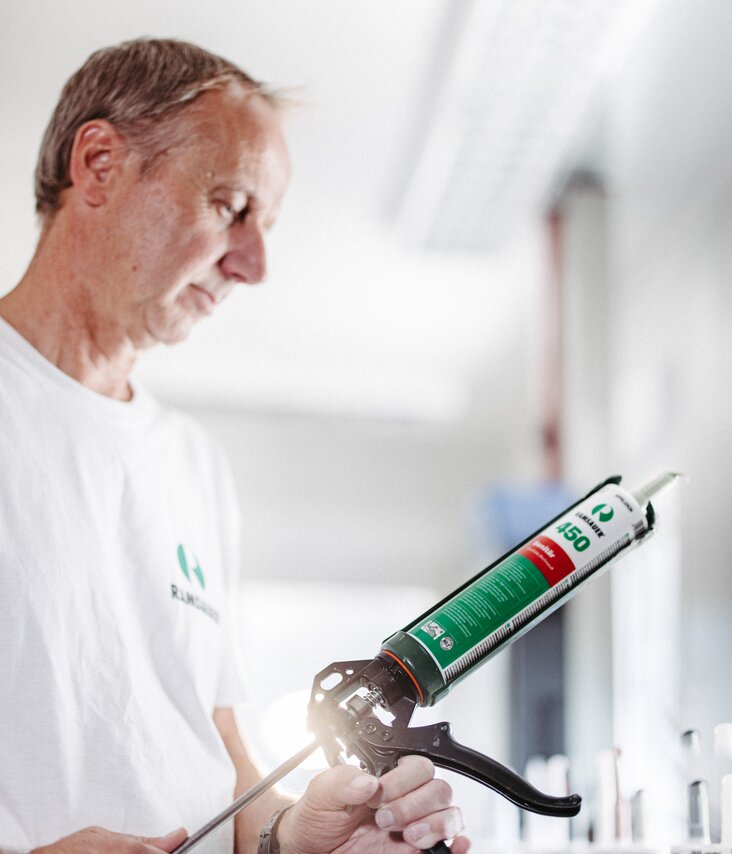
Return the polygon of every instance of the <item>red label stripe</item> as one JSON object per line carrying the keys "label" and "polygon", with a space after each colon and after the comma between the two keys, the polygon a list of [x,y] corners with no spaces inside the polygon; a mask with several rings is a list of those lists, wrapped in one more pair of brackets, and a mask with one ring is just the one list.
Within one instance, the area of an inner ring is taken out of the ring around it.
{"label": "red label stripe", "polygon": [[551,588],[563,579],[575,569],[575,565],[567,553],[552,540],[542,534],[533,539],[517,552],[532,562],[545,578]]}

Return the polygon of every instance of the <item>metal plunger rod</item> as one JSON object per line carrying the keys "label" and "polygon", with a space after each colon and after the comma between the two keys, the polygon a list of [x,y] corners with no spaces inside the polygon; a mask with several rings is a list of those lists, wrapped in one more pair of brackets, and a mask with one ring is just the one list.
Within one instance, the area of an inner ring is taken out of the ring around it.
{"label": "metal plunger rod", "polygon": [[182,854],[191,850],[213,831],[232,818],[299,765],[321,745],[317,739],[294,755],[234,801],[230,806],[225,809],[198,830],[181,845],[174,850],[171,854]]}

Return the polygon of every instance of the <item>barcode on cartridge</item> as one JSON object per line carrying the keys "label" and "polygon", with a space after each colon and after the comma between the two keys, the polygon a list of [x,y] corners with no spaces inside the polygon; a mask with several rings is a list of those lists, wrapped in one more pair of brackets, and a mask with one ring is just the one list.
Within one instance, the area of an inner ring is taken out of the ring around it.
{"label": "barcode on cartridge", "polygon": [[645,534],[647,530],[647,526],[644,520],[640,520],[633,524],[633,538],[637,539],[641,537]]}
{"label": "barcode on cartridge", "polygon": [[449,679],[453,679],[465,672],[485,656],[499,648],[506,641],[510,638],[518,636],[523,630],[527,630],[538,616],[561,598],[571,585],[567,577],[559,584],[547,591],[524,609],[445,669],[444,674]]}
{"label": "barcode on cartridge", "polygon": [[548,590],[499,628],[442,671],[448,680],[453,680],[468,670],[480,660],[496,651],[508,641],[528,630],[535,621],[553,606],[558,608],[568,591],[587,578],[597,569],[610,561],[628,546],[632,541],[630,534],[625,533],[622,537],[598,554],[593,560],[579,567],[558,584]]}
{"label": "barcode on cartridge", "polygon": [[582,580],[592,573],[593,571],[607,562],[631,542],[631,538],[629,534],[625,533],[621,538],[600,553],[592,560],[585,565],[579,567],[573,575],[575,576],[574,581],[575,584]]}

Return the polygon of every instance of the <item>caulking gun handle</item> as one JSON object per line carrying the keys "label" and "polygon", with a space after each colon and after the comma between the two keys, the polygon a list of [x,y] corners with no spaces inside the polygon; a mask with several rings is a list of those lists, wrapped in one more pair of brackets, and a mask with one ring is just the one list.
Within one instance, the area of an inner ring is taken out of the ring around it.
{"label": "caulking gun handle", "polygon": [[446,722],[420,727],[405,728],[389,727],[371,716],[357,722],[357,754],[380,773],[379,763],[394,762],[400,756],[411,754],[426,756],[436,765],[459,773],[492,789],[519,807],[539,814],[561,817],[572,817],[578,813],[581,805],[581,798],[575,794],[564,797],[556,797],[540,792],[515,772],[492,759],[459,743],[452,738],[450,724]]}

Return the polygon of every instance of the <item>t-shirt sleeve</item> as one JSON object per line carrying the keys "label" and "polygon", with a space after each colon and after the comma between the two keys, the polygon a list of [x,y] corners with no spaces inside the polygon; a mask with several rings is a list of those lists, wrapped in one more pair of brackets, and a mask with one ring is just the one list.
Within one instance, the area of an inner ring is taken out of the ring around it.
{"label": "t-shirt sleeve", "polygon": [[246,680],[243,664],[241,660],[241,647],[239,638],[238,603],[236,595],[230,595],[226,610],[224,630],[224,640],[225,646],[216,698],[215,707],[231,707],[247,699]]}
{"label": "t-shirt sleeve", "polygon": [[222,452],[218,453],[218,475],[221,500],[220,518],[222,550],[227,576],[227,590],[225,608],[222,617],[222,626],[224,638],[224,650],[215,703],[216,707],[230,707],[247,699],[248,694],[244,663],[242,659],[242,634],[240,599],[240,539],[241,517],[240,508],[228,462]]}

